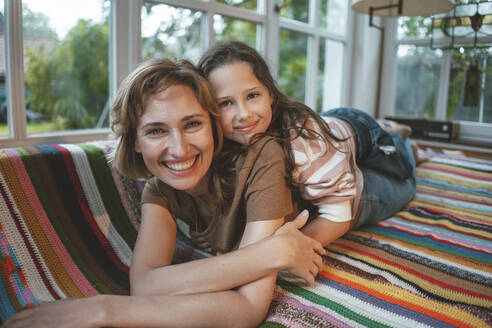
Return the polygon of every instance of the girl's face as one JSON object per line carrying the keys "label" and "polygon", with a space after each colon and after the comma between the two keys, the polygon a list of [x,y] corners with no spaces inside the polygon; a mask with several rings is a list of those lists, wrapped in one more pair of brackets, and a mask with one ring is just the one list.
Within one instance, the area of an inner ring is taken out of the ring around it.
{"label": "girl's face", "polygon": [[176,85],[149,97],[146,102],[144,112],[139,121],[136,134],[135,151],[141,153],[147,169],[155,176],[168,185],[179,190],[192,191],[207,173],[212,161],[214,150],[212,123],[208,112],[198,102],[190,87],[182,85]]}
{"label": "girl's face", "polygon": [[216,100],[220,109],[220,123],[222,126],[225,137],[242,144],[247,144],[256,133],[265,132],[268,128],[272,119],[272,107],[273,97],[268,90],[256,77],[250,67],[246,62],[235,62],[235,63],[223,65],[212,71],[209,76],[209,80],[215,92]]}

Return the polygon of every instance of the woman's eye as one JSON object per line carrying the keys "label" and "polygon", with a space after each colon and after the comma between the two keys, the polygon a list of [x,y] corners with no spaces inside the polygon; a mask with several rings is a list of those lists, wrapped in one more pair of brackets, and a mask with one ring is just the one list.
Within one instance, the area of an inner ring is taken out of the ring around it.
{"label": "woman's eye", "polygon": [[145,130],[145,135],[152,136],[160,135],[161,134],[165,133],[165,131],[161,128],[152,128],[146,131]]}

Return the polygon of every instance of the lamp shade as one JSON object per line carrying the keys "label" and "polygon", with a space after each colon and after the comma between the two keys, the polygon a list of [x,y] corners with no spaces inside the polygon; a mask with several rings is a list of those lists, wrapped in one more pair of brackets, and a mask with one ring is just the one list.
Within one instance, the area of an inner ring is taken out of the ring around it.
{"label": "lamp shade", "polygon": [[[426,16],[444,12],[451,10],[454,6],[454,0],[403,0],[402,5],[402,12],[400,16]],[[397,7],[398,3],[398,0],[354,0],[352,6],[355,11],[363,13],[369,13],[370,7],[374,8],[374,15],[385,16],[399,16]],[[389,7],[384,9],[379,7]]]}

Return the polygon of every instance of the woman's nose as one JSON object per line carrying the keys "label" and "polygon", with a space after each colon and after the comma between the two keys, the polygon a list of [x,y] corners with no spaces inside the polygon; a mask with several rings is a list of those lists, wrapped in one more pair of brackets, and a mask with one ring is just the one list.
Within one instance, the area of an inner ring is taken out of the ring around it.
{"label": "woman's nose", "polygon": [[172,137],[169,141],[168,148],[169,154],[177,158],[183,157],[187,155],[188,147],[189,143],[187,137],[181,132],[174,132],[173,134],[172,132]]}

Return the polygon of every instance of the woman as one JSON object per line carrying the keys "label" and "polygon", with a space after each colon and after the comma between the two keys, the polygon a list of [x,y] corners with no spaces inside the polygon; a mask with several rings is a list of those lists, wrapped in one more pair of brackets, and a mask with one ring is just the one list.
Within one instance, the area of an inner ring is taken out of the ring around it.
{"label": "woman", "polygon": [[[312,283],[321,265],[320,256],[324,251],[321,245],[298,231],[307,219],[306,213],[278,229],[284,222],[284,217],[292,212],[290,190],[286,187],[284,177],[285,170],[283,157],[270,155],[282,153],[274,140],[266,138],[237,158],[235,175],[224,178],[235,185],[230,191],[210,165],[221,146],[221,132],[216,123],[217,115],[215,101],[207,83],[189,63],[162,59],[145,62],[127,77],[120,88],[112,110],[112,128],[119,140],[114,160],[116,167],[129,176],[149,178],[142,197],[142,220],[130,269],[131,296],[100,295],[96,297],[50,303],[35,309],[19,313],[6,323],[5,327],[89,327],[112,326],[124,327],[145,326],[214,326],[257,326],[264,318],[271,302],[277,270],[287,270]],[[178,217],[187,225],[192,241],[220,255],[176,265],[171,264],[178,226]]]}

